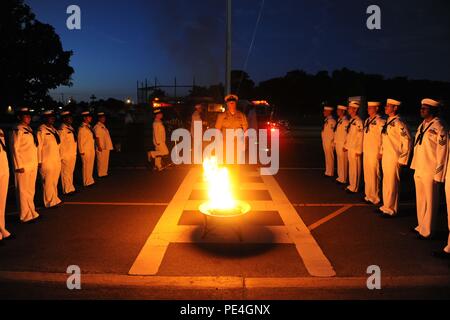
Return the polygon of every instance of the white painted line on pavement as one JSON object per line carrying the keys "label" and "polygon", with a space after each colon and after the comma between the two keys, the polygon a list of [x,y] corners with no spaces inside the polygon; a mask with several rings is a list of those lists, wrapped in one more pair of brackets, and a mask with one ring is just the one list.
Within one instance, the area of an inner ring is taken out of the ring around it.
{"label": "white painted line on pavement", "polygon": [[302,258],[306,268],[311,275],[319,277],[332,277],[337,275],[333,267],[312,235],[308,228],[298,214],[296,210],[292,205],[287,197],[273,176],[262,176],[263,180],[268,187],[270,193],[273,201],[289,233],[289,237],[296,246],[297,251]]}
{"label": "white painted line on pavement", "polygon": [[351,206],[346,206],[341,208],[329,215],[325,217],[314,223],[308,227],[311,232],[327,222],[333,219],[347,211],[351,208],[353,207]]}
{"label": "white painted line on pavement", "polygon": [[198,181],[200,173],[200,169],[191,169],[181,184],[178,190],[175,194],[172,200],[166,208],[159,221],[155,227],[135,261],[129,272],[130,275],[156,275],[162,262],[167,249],[173,237],[177,232],[178,223],[181,217],[192,191],[193,185]]}

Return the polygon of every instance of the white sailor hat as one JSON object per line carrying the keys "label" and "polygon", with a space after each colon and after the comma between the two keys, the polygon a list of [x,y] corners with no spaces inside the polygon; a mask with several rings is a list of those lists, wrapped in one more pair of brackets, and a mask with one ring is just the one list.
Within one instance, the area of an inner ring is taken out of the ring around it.
{"label": "white sailor hat", "polygon": [[98,111],[97,116],[102,117],[100,116],[105,116],[106,115],[105,112],[99,112]]}
{"label": "white sailor hat", "polygon": [[71,116],[71,112],[69,111],[64,111],[59,114],[63,117]]}
{"label": "white sailor hat", "polygon": [[22,107],[24,108],[21,108],[16,112],[20,115],[30,115],[31,113],[30,109],[26,107]]}
{"label": "white sailor hat", "polygon": [[333,107],[329,106],[324,106],[324,110],[327,111],[332,111],[335,109]]}
{"label": "white sailor hat", "polygon": [[349,103],[349,107],[358,108],[360,107],[360,102],[358,101],[352,101]]}
{"label": "white sailor hat", "polygon": [[421,101],[422,105],[424,105],[432,107],[438,107],[440,106],[440,102],[437,101],[432,99],[427,98]]}
{"label": "white sailor hat", "polygon": [[389,99],[387,100],[387,104],[389,104],[395,106],[401,106],[402,102],[399,101],[394,99]]}
{"label": "white sailor hat", "polygon": [[84,117],[91,116],[92,115],[90,111],[84,111],[80,114]]}
{"label": "white sailor hat", "polygon": [[368,107],[380,107],[381,105],[381,103],[379,102],[372,101],[367,103],[368,105]]}
{"label": "white sailor hat", "polygon": [[156,109],[153,111],[154,115],[156,115],[163,112],[162,111],[161,109]]}
{"label": "white sailor hat", "polygon": [[239,101],[239,97],[237,95],[231,94],[229,96],[228,94],[225,98],[225,102],[229,102],[232,101],[236,102]]}
{"label": "white sailor hat", "polygon": [[339,105],[338,105],[337,109],[340,110],[342,110],[347,111],[348,109],[348,107],[347,106]]}
{"label": "white sailor hat", "polygon": [[55,115],[54,110],[45,110],[42,114],[42,115],[47,116],[51,116]]}

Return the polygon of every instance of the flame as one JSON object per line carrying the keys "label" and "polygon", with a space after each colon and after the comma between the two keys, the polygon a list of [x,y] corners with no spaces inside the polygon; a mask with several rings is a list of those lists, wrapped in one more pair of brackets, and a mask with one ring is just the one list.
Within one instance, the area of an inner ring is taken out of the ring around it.
{"label": "flame", "polygon": [[209,159],[205,159],[203,163],[204,173],[204,179],[207,185],[209,201],[208,206],[213,210],[230,210],[236,208],[236,202],[233,197],[231,184],[229,172],[227,168],[219,167],[217,160],[217,158],[213,157]]}

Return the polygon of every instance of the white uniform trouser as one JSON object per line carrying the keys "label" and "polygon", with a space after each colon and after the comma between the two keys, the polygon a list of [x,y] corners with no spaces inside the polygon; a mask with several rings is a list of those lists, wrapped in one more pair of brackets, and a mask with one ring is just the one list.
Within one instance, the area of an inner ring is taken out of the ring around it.
{"label": "white uniform trouser", "polygon": [[91,185],[95,183],[94,179],[93,178],[93,174],[95,158],[95,153],[86,153],[83,155],[81,155],[82,163],[83,184],[86,187]]}
{"label": "white uniform trouser", "polygon": [[417,212],[418,226],[416,229],[423,237],[427,237],[431,236],[433,228],[439,207],[439,184],[434,182],[433,176],[427,176],[415,174],[414,178],[415,182],[416,192],[416,200]]}
{"label": "white uniform trouser", "polygon": [[165,143],[163,143],[161,144],[156,146],[155,151],[151,151],[150,153],[151,157],[155,159],[155,167],[159,169],[163,168],[162,167],[162,157],[168,155],[169,153],[169,151]]}
{"label": "white uniform trouser", "polygon": [[388,158],[384,156],[382,160],[383,180],[383,206],[379,209],[384,213],[392,216],[397,214],[398,210],[399,189],[400,179],[400,166],[397,158]]}
{"label": "white uniform trouser", "polygon": [[349,150],[348,152],[349,174],[349,183],[348,190],[352,192],[358,192],[361,176],[361,156],[357,156],[357,153],[353,150]]}
{"label": "white uniform trouser", "polygon": [[67,194],[71,193],[75,191],[73,180],[74,171],[76,163],[76,156],[74,156],[66,159],[62,159],[61,164],[61,177],[63,193]]}
{"label": "white uniform trouser", "polygon": [[374,204],[379,204],[381,200],[380,199],[380,181],[381,177],[380,168],[380,162],[377,157],[377,154],[370,154],[364,153],[364,157],[363,166],[364,170],[365,192],[365,199],[370,202]]}
{"label": "white uniform trouser", "polygon": [[445,188],[447,205],[448,222],[449,234],[448,243],[446,248],[444,250],[445,252],[450,253],[450,179],[447,179],[445,184]]}
{"label": "white uniform trouser", "polygon": [[61,201],[58,196],[58,184],[61,172],[61,162],[43,162],[41,167],[40,172],[42,179],[44,204],[46,208],[49,208],[57,205],[61,203]]}
{"label": "white uniform trouser", "polygon": [[327,141],[323,141],[323,147],[324,151],[326,168],[325,175],[330,176],[334,176],[334,172],[335,170],[334,166],[335,158],[334,151],[334,147],[332,143]]}
{"label": "white uniform trouser", "polygon": [[6,167],[4,171],[2,165],[2,172],[0,172],[0,239],[4,238],[9,236],[9,232],[6,230],[5,221],[5,215],[7,196],[9,181],[9,171]]}
{"label": "white uniform trouser", "polygon": [[101,151],[96,151],[97,163],[97,169],[98,175],[99,177],[103,177],[108,176],[110,152],[109,150],[105,150]]}
{"label": "white uniform trouser", "polygon": [[39,214],[36,212],[34,202],[35,191],[37,174],[37,168],[26,168],[24,173],[15,173],[16,183],[16,189],[18,193],[19,204],[20,212],[20,217],[21,221],[26,222],[39,217]]}
{"label": "white uniform trouser", "polygon": [[343,151],[344,145],[344,144],[337,143],[336,146],[337,166],[338,176],[337,181],[341,183],[347,183],[348,179],[348,152]]}

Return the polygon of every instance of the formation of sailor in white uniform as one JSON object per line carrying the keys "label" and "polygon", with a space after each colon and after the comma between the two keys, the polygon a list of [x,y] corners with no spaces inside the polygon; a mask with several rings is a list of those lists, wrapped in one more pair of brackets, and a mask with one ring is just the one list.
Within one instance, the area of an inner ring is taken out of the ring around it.
{"label": "formation of sailor in white uniform", "polygon": [[42,113],[43,121],[36,132],[31,128],[32,114],[28,108],[20,108],[17,113],[19,122],[13,129],[10,135],[9,149],[6,144],[6,136],[4,131],[0,129],[0,241],[14,238],[6,228],[5,219],[5,214],[9,180],[9,174],[8,151],[10,153],[15,175],[15,187],[21,223],[35,223],[40,216],[35,207],[34,199],[38,172],[40,173],[42,184],[43,203],[46,208],[60,207],[63,203],[58,192],[58,185],[61,177],[62,191],[64,195],[70,195],[76,192],[73,179],[78,150],[82,159],[83,165],[83,186],[89,186],[94,184],[93,174],[94,162],[97,154],[98,174],[100,178],[108,175],[109,152],[113,150],[111,138],[106,125],[106,117],[104,113],[97,114],[99,121],[95,128],[91,129],[92,114],[88,112],[82,112],[83,121],[77,133],[73,126],[73,115],[68,111],[61,112],[62,123],[58,130],[55,126],[56,116],[53,110],[49,110]]}
{"label": "formation of sailor in white uniform", "polygon": [[[334,151],[337,159],[337,183],[345,185],[348,193],[358,193],[362,166],[364,174],[364,201],[378,207],[376,211],[384,218],[392,218],[398,215],[399,207],[400,168],[407,166],[413,153],[411,169],[415,171],[414,177],[416,190],[417,212],[417,225],[412,230],[420,240],[431,239],[436,231],[436,219],[440,205],[439,192],[441,185],[445,182],[446,199],[448,204],[448,222],[450,218],[450,145],[448,127],[438,116],[440,102],[429,98],[422,100],[420,112],[424,122],[419,126],[415,139],[412,139],[408,125],[399,114],[403,102],[388,98],[384,109],[385,117],[380,116],[381,102],[367,102],[368,118],[363,122],[358,115],[361,102],[351,101],[348,106],[339,105],[337,109],[337,122],[333,122],[332,113],[333,108],[328,106],[324,110],[325,119],[322,135],[326,172],[325,177],[334,177]],[[450,259],[450,222],[449,223],[449,238],[447,246],[443,250],[433,253],[438,258]],[[334,131],[326,130],[328,123],[334,124]],[[332,156],[329,146],[332,140]]]}

